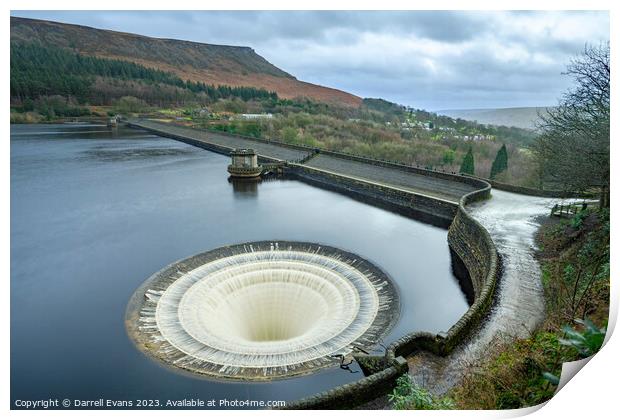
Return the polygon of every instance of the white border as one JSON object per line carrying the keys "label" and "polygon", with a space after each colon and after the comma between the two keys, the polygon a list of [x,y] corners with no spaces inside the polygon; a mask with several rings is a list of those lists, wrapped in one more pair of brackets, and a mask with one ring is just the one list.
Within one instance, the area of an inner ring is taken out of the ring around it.
{"label": "white border", "polygon": [[[52,2],[30,0],[18,1],[9,0],[2,3],[6,9],[3,29],[4,83],[2,93],[5,100],[5,135],[2,144],[2,190],[4,198],[2,232],[4,240],[3,247],[4,287],[9,289],[10,211],[9,201],[10,167],[8,110],[9,82],[9,22],[8,15],[10,10],[48,10],[52,8],[68,10],[139,10],[167,10],[173,7],[189,10],[211,9],[216,10],[266,9],[271,10],[284,9],[293,10],[316,9],[335,10],[364,9],[368,10],[443,9],[499,10],[508,9],[537,10],[611,10],[611,22],[615,22],[618,15],[618,2],[593,0],[589,1],[542,1],[528,0],[492,1],[470,0],[466,2],[454,0],[437,0],[430,2],[412,2],[385,0],[380,2],[367,0],[352,1],[304,0],[294,2],[283,0],[267,0],[256,2],[229,0],[225,2],[212,2],[189,0],[179,3],[172,3],[159,0],[129,2],[118,0],[111,0],[104,2],[86,2],[74,0],[59,0]],[[540,410],[528,409],[511,411],[471,412],[466,411],[444,412],[408,412],[386,411],[379,413],[354,411],[321,413],[307,412],[298,412],[293,415],[297,418],[308,418],[316,416],[330,416],[364,418],[378,415],[392,417],[400,416],[434,418],[508,418],[520,416],[534,411],[529,417],[534,419],[553,418],[579,418],[583,419],[606,418],[617,415],[618,397],[615,388],[618,383],[618,362],[619,346],[617,337],[611,337],[603,349],[551,400]],[[247,412],[236,411],[211,413],[201,411],[163,412],[126,411],[113,413],[106,411],[93,411],[87,414],[90,418],[137,418],[168,419],[172,417],[204,418],[213,415],[224,418],[240,418],[249,415],[255,418],[275,417],[290,418],[292,413],[255,411]],[[1,383],[3,411],[8,411],[10,379],[9,374],[9,316],[10,294],[7,289],[3,294],[2,314],[3,344],[1,348],[3,379]],[[86,413],[67,411],[13,411],[9,414],[16,418],[42,417],[63,419],[68,418],[83,418]],[[618,306],[618,289],[612,281],[612,298],[609,330],[613,330],[617,318]],[[617,80],[617,42],[612,42],[612,80]],[[616,145],[612,140],[612,178],[618,154]],[[612,109],[612,139],[617,131],[615,105]],[[616,249],[616,223],[612,223],[612,250]],[[618,205],[617,189],[612,189],[612,210]],[[619,40],[617,28],[611,25],[611,39]],[[617,96],[617,84],[612,82],[613,98]]]}

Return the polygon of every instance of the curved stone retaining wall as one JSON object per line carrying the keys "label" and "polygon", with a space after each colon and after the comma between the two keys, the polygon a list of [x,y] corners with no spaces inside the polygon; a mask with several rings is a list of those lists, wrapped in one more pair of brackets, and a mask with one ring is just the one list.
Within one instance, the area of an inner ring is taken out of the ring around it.
{"label": "curved stone retaining wall", "polygon": [[427,333],[415,332],[405,336],[390,345],[387,352],[388,359],[422,350],[442,355],[448,354],[458,344],[475,328],[486,313],[491,304],[499,272],[499,256],[496,248],[487,230],[467,213],[465,207],[468,203],[489,198],[491,187],[488,183],[486,187],[463,196],[460,201],[456,215],[450,226],[448,233],[448,242],[452,252],[456,255],[467,269],[474,294],[474,301],[468,310],[445,335],[437,336]]}
{"label": "curved stone retaining wall", "polygon": [[391,366],[378,372],[354,382],[339,386],[325,392],[287,404],[284,408],[296,410],[301,409],[338,409],[354,408],[374,399],[387,394],[395,387],[397,378],[408,371],[407,361],[402,357],[397,357]]}
{"label": "curved stone retaining wall", "polygon": [[486,199],[490,197],[491,185],[486,188],[473,192],[462,197],[456,216],[450,227],[448,234],[448,241],[451,248],[458,256],[466,267],[470,277],[475,298],[473,304],[465,314],[448,332],[443,343],[443,353],[449,353],[466,336],[476,327],[487,312],[492,302],[500,267],[499,255],[489,233],[483,226],[467,213],[465,206],[472,202]]}
{"label": "curved stone retaining wall", "polygon": [[285,175],[295,179],[300,179],[309,184],[344,194],[367,203],[440,227],[447,228],[455,217],[458,207],[455,203],[379,184],[344,176],[331,172],[294,164],[290,164],[285,169]]}

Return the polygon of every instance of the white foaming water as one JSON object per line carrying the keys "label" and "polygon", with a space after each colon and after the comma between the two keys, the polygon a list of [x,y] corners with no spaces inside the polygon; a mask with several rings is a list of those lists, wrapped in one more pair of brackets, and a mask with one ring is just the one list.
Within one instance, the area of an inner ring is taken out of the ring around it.
{"label": "white foaming water", "polygon": [[535,257],[535,234],[540,226],[540,217],[549,215],[552,207],[559,199],[535,197],[494,190],[491,199],[468,205],[467,209],[473,217],[487,229],[493,240],[502,259],[502,277],[498,284],[497,302],[478,332],[467,342],[444,359],[427,354],[417,362],[411,373],[418,383],[422,383],[437,393],[444,393],[461,379],[461,375],[465,368],[476,364],[483,359],[492,343],[528,337],[545,318],[545,307],[540,267]]}
{"label": "white foaming water", "polygon": [[184,273],[180,272],[160,289],[149,289],[145,294],[147,299],[141,313],[141,330],[148,333],[152,342],[163,342],[159,356],[172,364],[196,372],[231,378],[267,379],[312,371],[335,363],[333,355],[350,353],[356,347],[364,347],[374,343],[389,329],[398,300],[388,280],[363,260],[350,260],[332,252],[323,255],[320,247],[308,251],[288,249],[255,250],[250,246],[248,251],[207,261]]}

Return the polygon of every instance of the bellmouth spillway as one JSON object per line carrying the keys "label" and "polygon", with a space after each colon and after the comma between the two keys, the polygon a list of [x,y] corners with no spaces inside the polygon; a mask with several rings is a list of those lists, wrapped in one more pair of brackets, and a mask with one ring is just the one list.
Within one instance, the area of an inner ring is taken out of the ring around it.
{"label": "bellmouth spillway", "polygon": [[399,312],[399,299],[395,286],[386,274],[371,263],[354,254],[327,246],[299,242],[272,241],[248,243],[218,248],[172,264],[152,276],[135,292],[127,311],[127,326],[129,334],[141,350],[170,366],[211,377],[244,380],[269,380],[310,373],[338,363],[338,355],[345,355],[359,349],[371,350],[396,322]]}

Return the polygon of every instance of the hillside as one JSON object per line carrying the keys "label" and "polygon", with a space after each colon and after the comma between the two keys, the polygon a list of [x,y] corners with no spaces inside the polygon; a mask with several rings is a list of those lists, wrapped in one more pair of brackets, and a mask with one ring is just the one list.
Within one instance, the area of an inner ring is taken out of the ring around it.
{"label": "hillside", "polygon": [[538,118],[538,113],[544,113],[547,108],[543,107],[522,107],[518,108],[477,109],[445,110],[437,111],[437,114],[445,115],[454,118],[460,118],[465,120],[474,121],[483,124],[489,124],[501,126],[511,126],[528,129],[534,129]]}
{"label": "hillside", "polygon": [[214,45],[178,40],[153,38],[139,35],[98,29],[82,26],[15,17],[11,17],[11,43],[40,44],[47,47],[64,48],[88,56],[128,61],[159,70],[173,73],[182,79],[214,85],[245,86],[265,89],[276,92],[280,98],[290,99],[298,97],[306,97],[314,100],[331,104],[358,107],[361,103],[361,98],[342,91],[301,81],[270,63],[248,47]]}

